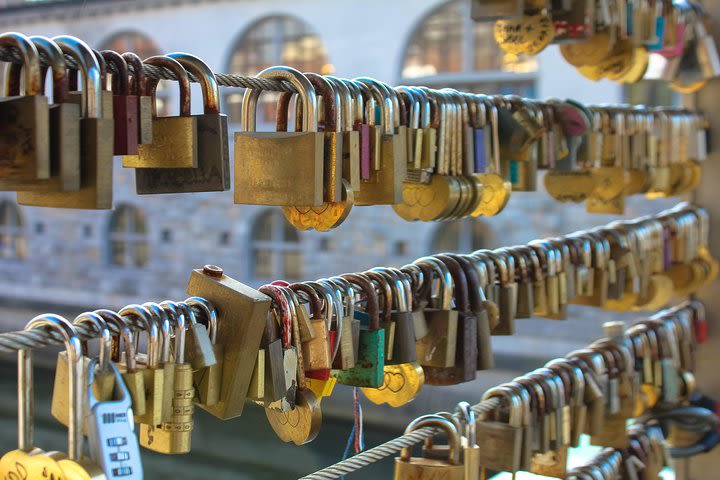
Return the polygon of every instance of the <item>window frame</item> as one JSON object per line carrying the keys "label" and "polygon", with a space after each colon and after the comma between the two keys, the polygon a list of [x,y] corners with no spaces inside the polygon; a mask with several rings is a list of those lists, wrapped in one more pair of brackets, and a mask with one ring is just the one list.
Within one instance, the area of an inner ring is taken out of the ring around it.
{"label": "window frame", "polygon": [[[122,270],[142,270],[147,268],[151,262],[150,247],[149,223],[145,214],[140,208],[132,204],[124,203],[116,207],[113,211],[108,221],[106,244],[107,248],[106,261],[109,267]],[[126,230],[114,230],[114,227],[122,214],[126,214],[127,211],[129,225]],[[120,264],[115,260],[114,245],[117,242],[123,245],[123,260]],[[145,243],[146,253],[146,257],[142,263],[138,265],[138,244]],[[144,223],[144,233],[138,233],[137,225],[140,222]]]}
{"label": "window frame", "polygon": [[[258,281],[283,279],[300,280],[302,276],[304,268],[302,237],[298,231],[291,227],[281,212],[275,209],[266,209],[254,218],[248,235],[249,241],[248,249],[250,254],[251,261],[248,267],[250,278]],[[298,253],[300,264],[297,278],[288,276],[284,262],[286,253]],[[258,251],[269,252],[270,256],[270,277],[258,274]],[[270,217],[270,240],[258,239],[258,232],[262,223]],[[288,231],[294,232],[295,241],[287,239],[286,235]]]}

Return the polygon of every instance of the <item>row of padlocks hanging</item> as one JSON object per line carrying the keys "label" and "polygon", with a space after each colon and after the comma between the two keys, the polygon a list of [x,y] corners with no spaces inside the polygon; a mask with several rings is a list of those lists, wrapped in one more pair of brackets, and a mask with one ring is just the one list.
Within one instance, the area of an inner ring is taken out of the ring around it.
{"label": "row of padlocks hanging", "polygon": [[[113,155],[121,155],[124,168],[134,168],[137,194],[157,194],[226,191],[233,187],[236,204],[279,205],[290,223],[300,229],[330,230],[343,223],[354,206],[389,205],[405,220],[437,221],[499,214],[514,191],[536,191],[539,169],[549,170],[543,179],[548,193],[560,202],[586,202],[590,213],[622,213],[628,195],[671,196],[692,191],[700,181],[700,164],[707,156],[706,121],[701,114],[683,109],[616,106],[586,106],[570,100],[535,101],[513,96],[492,96],[418,87],[394,87],[366,77],[349,80],[297,71],[288,67],[271,67],[258,74],[259,78],[285,81],[293,86],[299,94],[281,93],[277,103],[276,132],[256,132],[256,110],[261,90],[247,89],[244,97],[240,132],[235,134],[234,173],[231,177],[227,117],[220,112],[218,80],[203,60],[183,52],[141,60],[134,53],[94,52],[80,40],[66,36],[51,39],[8,33],[0,35],[0,47],[13,47],[21,53],[23,64],[12,64],[7,79],[7,97],[0,100],[0,190],[17,191],[18,204],[61,208],[112,209]],[[145,76],[143,65],[162,68],[178,79],[181,115],[174,117],[153,116],[156,79]],[[190,114],[190,73],[201,80],[204,109],[203,114]],[[45,95],[40,52],[48,59],[53,75],[53,102]],[[66,56],[78,64],[81,82],[76,74],[67,75]]]}

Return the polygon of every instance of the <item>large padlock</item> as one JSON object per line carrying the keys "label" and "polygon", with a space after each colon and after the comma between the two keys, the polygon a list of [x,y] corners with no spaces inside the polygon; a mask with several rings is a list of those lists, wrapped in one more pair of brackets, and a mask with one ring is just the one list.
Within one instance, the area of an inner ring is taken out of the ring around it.
{"label": "large padlock", "polygon": [[269,297],[225,275],[220,267],[213,266],[192,271],[187,290],[188,295],[203,297],[214,306],[217,313],[218,321],[216,343],[223,346],[223,356],[221,362],[223,366],[221,394],[220,401],[212,407],[201,407],[219,418],[228,419],[241,415],[256,362],[261,338],[271,301]]}
{"label": "large padlock", "polygon": [[[178,61],[189,72],[193,74],[199,79],[203,96],[203,113],[195,115],[197,126],[197,168],[145,168],[136,170],[136,188],[138,194],[152,194],[225,191],[230,189],[230,173],[227,116],[220,113],[219,100],[219,87],[213,71],[199,58],[185,53],[173,53],[166,56]],[[155,143],[159,140],[154,138]]]}
{"label": "large padlock", "polygon": [[235,171],[234,200],[236,204],[248,204],[290,206],[296,205],[319,206],[323,204],[324,147],[325,134],[317,131],[317,100],[314,87],[303,74],[289,67],[271,67],[260,72],[257,77],[291,82],[298,91],[303,113],[302,132],[256,132],[256,107],[261,90],[247,89],[243,98],[243,131],[235,134]]}
{"label": "large padlock", "polygon": [[483,401],[497,397],[504,398],[507,403],[507,421],[503,421],[499,418],[501,409],[496,409],[494,419],[489,418],[489,414],[481,415],[476,425],[476,433],[480,443],[481,450],[479,462],[483,471],[488,469],[498,471],[514,473],[520,469],[521,463],[522,437],[522,399],[507,388],[495,387],[484,394]]}
{"label": "large padlock", "polygon": [[428,327],[428,334],[416,342],[417,360],[423,367],[450,367],[455,364],[458,327],[458,311],[452,309],[452,301],[454,285],[453,279],[446,265],[434,258],[430,257],[419,261],[430,266],[436,274],[440,286],[439,303],[433,307],[425,310],[425,316]]}
{"label": "large padlock", "polygon": [[50,175],[50,150],[49,107],[48,100],[44,93],[44,80],[41,76],[40,55],[34,43],[27,37],[18,33],[11,32],[0,35],[0,45],[14,47],[19,50],[23,61],[24,79],[24,95],[5,97],[0,102],[0,130],[2,134],[2,141],[0,145],[0,155],[2,161],[0,190],[12,190],[12,180],[26,181],[40,179],[48,179]]}
{"label": "large padlock", "polygon": [[113,118],[106,118],[102,109],[102,92],[99,64],[91,49],[79,39],[68,36],[53,37],[54,42],[68,55],[74,58],[80,67],[81,73],[85,79],[85,88],[83,95],[86,103],[81,106],[80,133],[80,187],[79,191],[55,192],[18,192],[17,197],[18,204],[62,208],[91,209],[112,209],[112,175],[113,171],[112,158],[113,154],[112,143],[106,139],[113,138]]}
{"label": "large padlock", "polygon": [[[29,37],[40,52],[44,53],[50,62],[53,90],[53,104],[49,106],[49,114],[50,130],[49,134],[50,150],[50,175],[48,179],[20,180],[8,180],[8,188],[11,184],[14,190],[21,191],[77,191],[80,187],[80,105],[68,102],[68,84],[65,60],[61,49],[48,38],[40,36]],[[11,64],[8,74],[8,96],[20,96],[21,64]],[[5,184],[6,180],[0,180],[0,189]]]}
{"label": "large padlock", "polygon": [[[166,68],[174,73],[178,82],[180,103],[179,116],[157,117],[157,101],[155,96],[159,80],[151,79],[146,85],[147,91],[152,102],[153,112],[152,125],[153,139],[152,143],[140,144],[137,155],[123,157],[123,167],[140,169],[151,168],[155,169],[170,168],[198,168],[197,117],[191,114],[190,82],[187,72],[179,62],[169,57],[161,56],[147,58],[143,63],[149,65]],[[150,182],[145,173],[136,172],[136,181],[143,183]]]}
{"label": "large padlock", "polygon": [[405,430],[405,434],[427,427],[435,427],[444,430],[448,437],[449,446],[448,450],[449,454],[447,459],[437,459],[422,457],[411,457],[411,447],[402,448],[401,456],[395,459],[394,480],[409,480],[423,478],[442,478],[450,480],[460,480],[465,478],[465,469],[460,457],[462,449],[460,433],[452,422],[439,415],[426,415],[411,422]]}

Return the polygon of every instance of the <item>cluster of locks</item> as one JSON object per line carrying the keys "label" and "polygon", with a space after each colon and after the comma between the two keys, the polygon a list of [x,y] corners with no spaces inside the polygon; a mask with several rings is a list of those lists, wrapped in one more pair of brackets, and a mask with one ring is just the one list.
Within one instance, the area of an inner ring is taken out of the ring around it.
{"label": "cluster of locks", "polygon": [[700,4],[687,1],[657,0],[573,0],[560,2],[541,0],[472,0],[472,17],[479,21],[494,21],[494,36],[499,46],[507,53],[536,55],[552,44],[559,44],[562,56],[584,76],[595,81],[606,79],[625,84],[632,84],[644,80],[664,80],[675,90],[682,93],[694,93],[704,87],[708,81],[720,75],[720,59],[715,41],[709,31],[710,20]]}
{"label": "cluster of locks", "polygon": [[[208,266],[191,272],[186,301],[131,305],[117,312],[99,310],[82,314],[72,322],[51,313],[34,318],[23,331],[0,335],[16,342],[20,364],[18,385],[20,446],[0,459],[2,478],[26,478],[16,472],[56,471],[59,479],[71,471],[102,472],[108,477],[143,478],[138,446],[170,455],[190,452],[195,406],[223,420],[240,416],[246,403],[262,405],[272,428],[281,440],[301,445],[315,439],[322,423],[321,402],[339,384],[357,387],[374,403],[401,407],[416,397],[424,384],[446,386],[474,380],[477,371],[493,368],[491,335],[513,335],[515,320],[536,317],[565,320],[569,303],[622,311],[661,308],[677,295],[687,295],[716,277],[718,264],[707,252],[707,218],[703,209],[683,204],[656,215],[513,247],[462,254],[439,254],[421,258],[401,268],[384,267],[296,284],[279,281],[253,289],[226,275],[220,267]],[[693,390],[695,340],[706,332],[703,305],[692,301],[635,323],[626,333],[622,324],[609,325],[608,337],[485,394],[485,398],[501,397],[507,406],[480,416],[476,426],[478,439],[490,439],[480,452],[480,465],[494,470],[551,472],[561,478],[565,473],[567,448],[577,444],[580,433],[588,433],[597,445],[625,448],[625,421],[655,406],[681,403]],[[51,414],[69,428],[69,453],[45,452],[33,445],[31,344],[57,344],[61,338],[67,349],[58,356]],[[88,353],[87,340],[100,337],[98,355]],[[138,334],[147,334],[147,351],[138,352]],[[89,437],[91,458],[82,455],[83,434]],[[138,440],[133,423],[139,424]]]}
{"label": "cluster of locks", "polygon": [[[0,155],[3,159],[0,189],[16,191],[18,204],[65,208],[112,209],[113,155],[122,156],[123,167],[134,169],[137,194],[157,194],[228,191],[233,183],[235,204],[280,205],[287,220],[298,229],[330,230],[342,224],[354,206],[391,205],[404,220],[438,221],[498,214],[506,205],[513,191],[536,191],[539,168],[549,170],[544,182],[549,193],[560,201],[587,202],[588,212],[623,213],[626,195],[670,196],[692,191],[700,180],[700,162],[707,157],[706,122],[702,115],[688,110],[616,106],[589,107],[570,100],[533,101],[514,96],[492,96],[418,87],[394,87],[370,78],[343,79],[300,72],[289,67],[271,67],[258,74],[256,81],[271,81],[299,93],[282,92],[278,98],[275,132],[256,132],[256,109],[262,89],[245,89],[240,132],[234,135],[234,180],[231,176],[227,117],[219,111],[219,79],[201,59],[182,52],[141,60],[134,53],[95,52],[77,38],[62,36],[51,39],[8,33],[0,35],[0,47],[18,52],[23,63],[12,63],[7,79],[8,95],[2,102]],[[153,114],[155,92],[159,81],[156,77],[176,79],[180,92],[180,116],[158,117]],[[198,79],[203,90],[203,114],[190,113],[190,80]],[[52,70],[53,100],[50,104],[44,90],[45,62]],[[78,69],[83,90],[78,91],[78,77],[70,67]]]}
{"label": "cluster of locks", "polygon": [[[656,422],[628,424],[628,420],[636,418],[653,409],[673,408],[687,403],[695,388],[693,353],[696,345],[693,323],[704,314],[702,305],[694,303],[659,312],[649,319],[639,320],[625,333],[623,322],[610,322],[605,325],[607,337],[593,343],[586,348],[569,353],[566,357],[553,360],[544,367],[486,391],[480,404],[472,409],[465,403],[458,405],[459,417],[446,413],[422,416],[410,423],[405,433],[432,426],[446,431],[450,444],[442,448],[426,440],[422,457],[411,457],[409,448],[404,449],[395,466],[395,480],[431,478],[435,475],[466,480],[486,478],[487,471],[513,473],[524,471],[550,478],[600,478],[608,480],[641,478],[656,479],[663,468],[672,465],[662,430]],[[592,445],[607,447],[591,464],[568,471],[568,448],[580,446],[582,434],[587,434]],[[582,477],[589,470],[595,470],[592,464],[610,468],[600,476]],[[638,461],[628,460],[636,455]]]}

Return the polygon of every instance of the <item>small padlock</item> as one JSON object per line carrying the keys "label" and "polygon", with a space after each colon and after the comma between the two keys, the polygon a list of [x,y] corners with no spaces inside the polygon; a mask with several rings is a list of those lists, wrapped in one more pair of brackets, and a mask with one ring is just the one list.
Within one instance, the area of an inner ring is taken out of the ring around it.
{"label": "small padlock", "polygon": [[442,416],[436,415],[426,415],[411,422],[405,430],[406,434],[425,427],[434,427],[442,429],[448,435],[449,449],[449,455],[447,459],[438,460],[424,457],[411,457],[411,451],[410,447],[403,448],[400,457],[395,458],[395,465],[394,480],[408,480],[418,478],[432,478],[463,479],[465,468],[460,458],[462,448],[460,435],[453,423]]}
{"label": "small padlock", "polygon": [[196,404],[200,406],[213,406],[219,402],[222,382],[222,376],[223,372],[222,361],[224,351],[222,345],[217,343],[218,320],[217,315],[213,307],[208,301],[201,297],[190,297],[184,301],[191,307],[199,309],[204,315],[208,325],[207,332],[212,346],[213,354],[216,360],[215,364],[196,370],[193,375],[193,380],[196,392]]}
{"label": "small padlock", "polygon": [[106,63],[116,66],[117,72],[112,75],[113,110],[114,130],[114,155],[138,155],[138,128],[139,116],[137,95],[130,95],[128,65],[123,57],[117,52],[110,50],[103,50],[101,54]]}
{"label": "small padlock", "polygon": [[153,137],[152,123],[153,97],[146,92],[146,78],[141,58],[136,54],[132,52],[124,52],[121,57],[128,63],[130,79],[129,90],[131,94],[137,97],[138,103],[138,142],[141,144],[148,144],[152,143]]}

